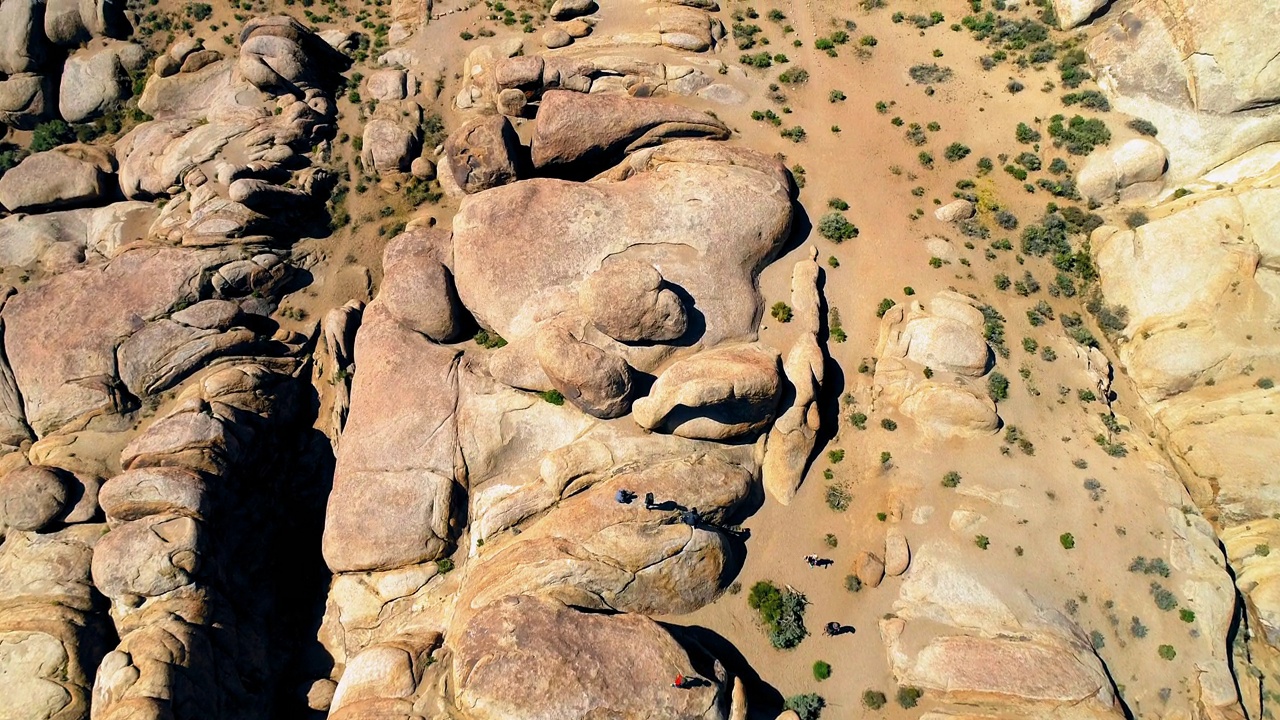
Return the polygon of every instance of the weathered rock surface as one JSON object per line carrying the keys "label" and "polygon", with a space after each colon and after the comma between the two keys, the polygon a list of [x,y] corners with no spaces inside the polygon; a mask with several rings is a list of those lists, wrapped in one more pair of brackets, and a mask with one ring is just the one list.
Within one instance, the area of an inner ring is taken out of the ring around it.
{"label": "weathered rock surface", "polygon": [[[376,302],[368,308],[356,344],[357,372],[352,385],[352,403],[337,464],[324,527],[324,556],[330,568],[337,572],[394,568],[443,556],[453,536],[451,509],[455,483],[457,351],[433,345],[425,338],[388,318],[382,319]],[[401,408],[416,408],[408,417]]]}
{"label": "weathered rock surface", "polygon": [[28,156],[19,165],[0,177],[0,204],[11,211],[37,210],[96,203],[107,193],[113,167],[112,158],[101,149],[93,146],[75,144]]}
{"label": "weathered rock surface", "polygon": [[1088,200],[1101,203],[1110,201],[1126,188],[1139,183],[1149,183],[1157,180],[1163,175],[1167,160],[1164,148],[1154,141],[1143,138],[1136,138],[1128,141],[1117,147],[1092,154],[1078,173],[1077,182],[1081,194]]}
{"label": "weathered rock surface", "polygon": [[30,131],[53,111],[52,100],[54,96],[54,89],[48,77],[36,74],[25,73],[12,75],[0,80],[0,121],[16,128]]}
{"label": "weathered rock surface", "polygon": [[1088,42],[1087,49],[1102,88],[1112,97],[1112,105],[1123,112],[1153,121],[1160,131],[1159,140],[1169,151],[1169,175],[1172,182],[1184,182],[1265,142],[1280,138],[1280,116],[1266,110],[1280,100],[1280,70],[1273,61],[1280,48],[1272,34],[1255,32],[1256,27],[1280,22],[1280,5],[1270,0],[1256,5],[1248,20],[1230,13],[1222,4],[1200,0],[1180,0],[1170,3],[1154,0],[1145,0],[1117,8],[1119,16]]}
{"label": "weathered rock surface", "polygon": [[670,288],[665,285],[661,275],[653,266],[630,260],[617,260],[605,264],[585,280],[578,294],[582,311],[601,332],[618,341],[631,343],[672,341],[684,336],[688,325],[688,317],[680,297]]}
{"label": "weathered rock surface", "polygon": [[555,389],[585,412],[596,417],[605,418],[621,417],[629,411],[632,389],[632,372],[625,360],[583,340],[584,322],[575,322],[570,318],[560,318],[543,324],[536,333],[534,352],[540,366]]}
{"label": "weathered rock surface", "polygon": [[40,531],[62,517],[74,502],[69,484],[58,469],[35,466],[27,466],[0,476],[0,528],[24,531]]}
{"label": "weathered rock surface", "polygon": [[635,421],[647,430],[658,430],[689,438],[721,440],[735,439],[762,430],[772,419],[780,396],[779,357],[776,352],[759,345],[740,345],[715,348],[676,362],[663,371],[647,396],[636,401],[633,407]]}
{"label": "weathered rock surface", "polygon": [[1053,9],[1058,21],[1058,28],[1067,29],[1076,27],[1084,23],[1100,9],[1109,4],[1110,0],[1053,0]]}
{"label": "weathered rock surface", "polygon": [[121,339],[142,328],[139,323],[160,317],[177,303],[198,301],[204,274],[233,258],[233,254],[222,250],[188,251],[173,249],[142,249],[121,254],[112,264],[64,273],[9,300],[4,309],[6,351],[25,404],[28,422],[40,437],[78,419],[85,424],[95,416],[119,411],[128,402],[120,395],[115,352]]}
{"label": "weathered rock surface", "polygon": [[444,149],[448,160],[448,165],[458,186],[466,193],[470,194],[515,181],[520,150],[519,139],[507,118],[500,115],[474,118],[465,123],[452,133],[446,141]]}
{"label": "weathered rock surface", "polygon": [[782,368],[794,395],[790,406],[781,414],[769,433],[762,470],[762,480],[766,490],[772,498],[785,505],[789,504],[801,483],[815,444],[820,421],[817,403],[825,373],[826,357],[817,338],[821,325],[821,298],[818,287],[821,272],[816,260],[817,248],[810,248],[809,257],[796,263],[792,274],[791,303],[794,313],[793,319],[801,333],[789,352]]}
{"label": "weathered rock surface", "polygon": [[[791,212],[787,171],[774,159],[716,143],[682,141],[638,153],[606,178],[585,184],[546,179],[522,181],[466,197],[454,219],[454,271],[459,297],[480,323],[512,342],[531,334],[543,319],[579,310],[577,286],[609,260],[634,259],[655,267],[667,283],[684,289],[702,315],[701,333],[691,347],[710,347],[726,341],[754,339],[760,302],[753,278],[757,269],[771,256],[789,232]],[[671,345],[629,346],[614,342],[610,349],[639,371],[653,372],[674,349]],[[744,208],[735,198],[751,196],[756,201]],[[688,262],[689,252],[697,252],[698,263]]]}
{"label": "weathered rock surface", "polygon": [[[687,652],[662,627],[642,616],[585,614],[553,601],[518,596],[499,601],[474,617],[454,642],[453,682],[459,688],[457,702],[476,720],[514,717],[585,718],[604,713],[621,717],[652,715],[683,719],[724,717],[718,699],[725,689],[716,682],[680,691],[670,686],[673,673],[696,675]],[[538,709],[530,708],[529,697],[539,697]]]}
{"label": "weathered rock surface", "polygon": [[378,297],[379,303],[404,326],[421,333],[437,343],[455,340],[462,326],[459,305],[451,271],[447,265],[451,257],[450,235],[447,231],[417,228],[406,231],[387,243],[383,256],[384,281]]}
{"label": "weathered rock surface", "polygon": [[594,173],[611,166],[625,154],[678,137],[728,138],[728,130],[720,121],[704,113],[675,104],[617,95],[598,95],[555,90],[544,93],[538,112],[534,135],[531,143],[532,161],[535,167],[566,173]]}
{"label": "weathered rock surface", "polygon": [[143,64],[146,53],[141,46],[122,42],[106,42],[81,49],[69,56],[64,64],[59,93],[59,113],[67,122],[82,122],[99,116],[128,95],[131,89],[128,72],[139,70]]}

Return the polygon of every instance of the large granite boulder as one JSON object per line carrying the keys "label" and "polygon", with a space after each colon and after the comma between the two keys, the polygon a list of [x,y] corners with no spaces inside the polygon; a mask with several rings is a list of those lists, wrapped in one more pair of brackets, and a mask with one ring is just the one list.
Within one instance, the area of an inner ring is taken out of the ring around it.
{"label": "large granite boulder", "polygon": [[46,76],[28,73],[12,75],[0,80],[0,121],[21,130],[31,130],[51,113],[54,90],[51,80]]}
{"label": "large granite boulder", "polygon": [[720,696],[728,691],[715,679],[694,688],[677,689],[670,686],[673,675],[697,676],[690,655],[662,626],[640,615],[604,615],[583,613],[552,600],[515,596],[494,604],[477,614],[451,642],[454,646],[453,677],[457,705],[470,720],[502,720],[513,717],[545,719],[584,720],[602,716],[724,720]]}
{"label": "large granite boulder", "polygon": [[95,203],[108,192],[114,164],[110,155],[99,147],[75,144],[31,155],[0,178],[0,204],[11,211],[38,210]]}
{"label": "large granite boulder", "polygon": [[1280,115],[1264,110],[1280,100],[1280,69],[1273,60],[1280,51],[1280,39],[1273,33],[1257,32],[1257,28],[1280,24],[1280,1],[1262,0],[1251,5],[1248,14],[1235,13],[1231,6],[1209,0],[1142,0],[1120,6],[1086,46],[1101,85],[1113,98],[1113,106],[1123,112],[1150,120],[1159,128],[1161,144],[1168,148],[1171,180],[1184,182],[1263,143],[1280,139]]}
{"label": "large granite boulder", "polygon": [[1117,147],[1092,154],[1077,175],[1077,185],[1082,196],[1089,201],[1100,203],[1109,202],[1125,189],[1136,184],[1154,182],[1163,175],[1167,162],[1167,156],[1164,148],[1154,141],[1142,137],[1128,141]]}
{"label": "large granite boulder", "polygon": [[763,429],[772,420],[781,392],[779,357],[775,350],[757,344],[718,347],[676,362],[660,374],[648,396],[636,401],[633,408],[635,420],[642,428],[672,433],[682,437],[718,440],[736,439]]}
{"label": "large granite boulder", "polygon": [[44,0],[5,0],[0,6],[0,75],[12,75],[37,71],[43,63],[46,53],[42,22],[45,6]]}
{"label": "large granite boulder", "polygon": [[388,242],[383,254],[384,279],[376,301],[406,327],[422,333],[435,342],[448,342],[456,339],[463,325],[462,314],[451,272],[447,266],[452,254],[451,237],[447,231],[413,227]]}
{"label": "large granite boulder", "polygon": [[458,186],[464,192],[470,194],[515,181],[521,148],[518,137],[509,120],[501,114],[471,119],[450,134],[444,145],[447,164]]}
{"label": "large granite boulder", "polygon": [[59,113],[66,122],[77,123],[92,119],[105,112],[131,92],[129,72],[140,70],[145,60],[145,50],[139,45],[121,42],[108,42],[80,49],[70,55],[64,63],[59,92]]}
{"label": "large granite boulder", "polygon": [[356,342],[357,369],[352,386],[352,401],[330,495],[323,536],[323,553],[329,567],[336,572],[389,569],[442,557],[453,537],[451,508],[456,484],[456,418],[458,351],[431,344],[427,339],[390,318],[374,304],[367,309]]}
{"label": "large granite boulder", "polygon": [[[587,184],[548,179],[525,180],[465,197],[454,220],[454,271],[459,297],[482,325],[512,342],[531,335],[545,318],[580,312],[578,287],[608,262],[634,258],[657,269],[668,285],[681,287],[701,314],[700,333],[685,344],[694,348],[754,338],[760,303],[753,276],[789,233],[791,212],[787,170],[772,158],[715,143],[684,141],[640,152],[606,178]],[[676,348],[669,345],[624,345],[599,332],[590,342],[625,359],[635,369],[653,373]],[[741,197],[752,197],[754,202],[744,206]],[[690,262],[690,252],[697,253],[698,262]]]}
{"label": "large granite boulder", "polygon": [[697,137],[723,140],[730,134],[725,124],[705,113],[675,104],[614,94],[586,94],[561,90],[552,90],[543,93],[531,146],[533,165],[538,168],[564,174],[593,174],[613,165],[627,153],[679,137]]}
{"label": "large granite boulder", "polygon": [[603,265],[601,269],[591,274],[581,287],[579,297],[582,311],[601,332],[618,341],[631,343],[672,341],[684,336],[688,326],[688,316],[680,298],[674,290],[666,286],[661,275],[653,266],[634,261],[618,260]]}
{"label": "large granite boulder", "polygon": [[1086,22],[1100,9],[1109,4],[1110,0],[1053,0],[1052,6],[1056,17],[1058,25],[1061,29],[1070,29],[1078,26]]}

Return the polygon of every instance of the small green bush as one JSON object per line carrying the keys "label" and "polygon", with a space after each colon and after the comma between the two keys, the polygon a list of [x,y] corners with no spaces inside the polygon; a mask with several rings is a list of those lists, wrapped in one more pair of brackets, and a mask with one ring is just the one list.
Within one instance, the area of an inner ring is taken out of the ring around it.
{"label": "small green bush", "polygon": [[562,406],[566,399],[560,391],[553,389],[547,391],[539,392],[538,395],[545,401],[553,405]]}
{"label": "small green bush", "polygon": [[948,488],[954,488],[958,486],[962,479],[960,474],[955,471],[950,471],[945,473],[942,480],[942,486]]}
{"label": "small green bush", "polygon": [[1038,131],[1032,128],[1025,123],[1019,123],[1015,132],[1015,136],[1018,142],[1024,144],[1032,144],[1040,141],[1041,135]]}
{"label": "small green bush", "polygon": [[1158,647],[1158,653],[1159,657],[1167,661],[1172,661],[1177,655],[1176,651],[1171,645],[1163,644]]}
{"label": "small green bush", "polygon": [[862,694],[862,704],[867,708],[873,710],[880,710],[887,703],[887,699],[884,693],[869,689]]}
{"label": "small green bush", "polygon": [[831,666],[826,661],[818,660],[813,665],[813,674],[816,680],[823,681],[830,678],[831,674]]}
{"label": "small green bush", "polygon": [[817,720],[820,716],[822,710],[825,706],[825,700],[820,696],[814,693],[806,693],[788,697],[785,703],[785,708],[794,712],[802,720]]}
{"label": "small green bush", "polygon": [[959,142],[953,142],[944,150],[944,156],[948,161],[957,162],[963,159],[969,155],[971,151],[969,147]]}
{"label": "small green bush", "polygon": [[789,323],[792,318],[793,314],[792,308],[784,302],[778,300],[771,308],[771,316],[775,319],[782,323]]}
{"label": "small green bush", "polygon": [[824,215],[819,222],[818,231],[822,237],[836,243],[840,243],[858,237],[859,229],[839,212],[831,212]]}
{"label": "small green bush", "polygon": [[63,120],[55,119],[37,125],[33,132],[30,148],[32,152],[43,152],[76,141],[76,135],[73,129]]}
{"label": "small green bush", "polygon": [[896,697],[896,702],[904,709],[909,709],[915,707],[922,696],[923,692],[920,688],[912,686],[899,687]]}
{"label": "small green bush", "polygon": [[1155,136],[1159,133],[1157,127],[1152,123],[1143,119],[1133,119],[1127,123],[1127,127],[1144,136]]}
{"label": "small green bush", "polygon": [[1063,548],[1069,550],[1075,548],[1075,540],[1073,534],[1068,532],[1060,535],[1059,540]]}
{"label": "small green bush", "polygon": [[996,401],[1006,400],[1008,396],[1009,382],[1008,378],[1001,373],[997,372],[992,372],[988,379],[988,392],[991,398]]}

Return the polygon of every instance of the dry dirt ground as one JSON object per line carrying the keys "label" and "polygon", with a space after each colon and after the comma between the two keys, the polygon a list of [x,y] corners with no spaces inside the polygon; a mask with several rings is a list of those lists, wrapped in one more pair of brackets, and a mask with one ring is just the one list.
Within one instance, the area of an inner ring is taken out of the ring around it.
{"label": "dry dirt ground", "polygon": [[[743,69],[730,42],[717,55],[731,67],[729,78],[751,96],[739,107],[707,106],[736,131],[734,142],[784,156],[805,183],[798,197],[805,210],[789,252],[766,270],[760,281],[766,307],[787,297],[792,263],[813,243],[826,263],[824,296],[841,318],[847,341],[829,343],[828,402],[829,434],[792,506],[767,502],[742,525],[751,535],[739,580],[720,600],[691,615],[662,619],[670,624],[706,628],[731,642],[757,675],[756,697],[818,692],[826,699],[829,717],[917,717],[891,703],[877,714],[861,707],[862,692],[873,688],[892,696],[894,688],[876,622],[891,610],[899,578],[853,594],[845,585],[859,550],[881,548],[887,523],[901,521],[916,546],[936,539],[954,544],[991,585],[1076,605],[1082,627],[1103,630],[1107,644],[1100,652],[1120,685],[1144,672],[1167,671],[1173,688],[1185,685],[1186,669],[1154,665],[1154,647],[1180,630],[1173,620],[1160,625],[1147,597],[1117,597],[1106,575],[1079,572],[1081,558],[1120,574],[1134,555],[1163,555],[1161,508],[1147,509],[1146,450],[1112,459],[1093,441],[1104,405],[1079,401],[1079,373],[1057,323],[1032,328],[1024,312],[1046,296],[1044,291],[1025,297],[997,290],[992,279],[1001,272],[1017,280],[1030,271],[1047,289],[1054,277],[1048,261],[1017,257],[1017,232],[995,230],[989,239],[971,239],[932,217],[936,206],[950,201],[958,180],[975,179],[982,194],[1018,216],[1023,225],[1036,222],[1052,197],[1042,189],[1030,193],[1001,167],[1028,147],[1014,141],[1019,121],[1044,129],[1043,120],[1063,110],[1061,88],[1041,89],[1058,78],[1053,62],[1038,71],[1004,64],[985,72],[978,60],[991,49],[951,25],[970,12],[964,0],[891,0],[886,7],[867,11],[851,1],[798,3],[725,0],[720,15],[729,26],[731,13],[753,7],[771,52],[786,54],[791,62],[765,70]],[[969,441],[927,442],[906,419],[871,410],[871,374],[858,370],[874,353],[880,323],[875,311],[882,298],[907,303],[947,288],[974,295],[1004,314],[1010,355],[997,366],[1011,381],[1010,399],[1000,404],[1000,416],[1034,444],[1034,456],[1006,443],[1003,434]],[[446,199],[412,209],[397,188],[366,180],[345,199],[351,222],[328,237],[302,241],[297,252],[311,258],[312,283],[284,301],[296,330],[351,298],[367,300],[377,291],[381,249],[400,223],[427,216],[446,226],[457,205]],[[409,42],[436,52],[443,85],[434,108],[449,130],[460,122],[449,101],[458,90],[462,60],[477,43],[522,36],[532,46],[538,37],[483,19],[485,8],[445,2],[436,5],[432,24]],[[774,650],[746,601],[747,588],[762,578],[793,587],[807,595],[809,638],[793,651]],[[305,2],[215,3],[214,15],[194,29],[216,50],[244,17],[282,11],[299,16]],[[1108,622],[1107,601],[1119,608],[1142,607],[1153,634],[1142,654],[1116,652],[1123,638]],[[334,164],[360,177],[353,141],[362,126],[360,106],[345,96]],[[837,245],[811,232],[833,197],[845,200],[859,237]],[[977,531],[990,541],[986,548],[947,527],[953,510],[970,509],[988,517]],[[921,62],[946,66],[954,75],[928,92],[907,71]],[[1115,408],[1122,423],[1146,433],[1120,377]],[[794,143],[750,113],[770,110],[782,117],[781,128],[804,127],[805,140]],[[779,88],[785,99],[766,98],[781,69],[807,69],[808,81]],[[792,341],[788,326],[766,318],[761,340],[784,350]],[[909,15],[941,12],[946,20],[925,30],[891,20],[898,10]],[[848,26],[856,25],[834,57],[814,48],[815,40]],[[844,513],[827,508],[827,487],[845,486],[853,499]],[[906,125],[939,123],[922,147],[906,141]],[[1023,337],[1060,350],[1056,362],[1023,350]],[[1076,170],[1081,161],[1045,144],[1039,154],[1044,165],[1061,156]],[[855,627],[853,634],[824,638],[820,627],[831,620]],[[1119,114],[1107,113],[1107,123],[1119,141],[1131,134]],[[954,141],[972,148],[967,158],[951,163],[943,152]],[[953,252],[939,264],[930,237],[949,239]],[[603,1],[602,22],[624,21],[626,12]],[[819,659],[832,665],[832,677],[819,683],[810,670]],[[802,559],[811,552],[834,560],[828,569],[810,568]],[[1057,312],[1080,312],[1079,299],[1054,298]],[[497,35],[464,42],[459,33],[490,27]],[[856,429],[847,418],[855,410],[868,413],[867,430]],[[1095,477],[1105,490],[1096,502],[1082,485]],[[350,18],[334,17],[315,26],[355,28]],[[957,488],[942,487],[941,478],[951,470],[963,477]],[[1009,237],[1014,251],[987,251],[992,241]],[[976,161],[991,157],[996,170],[980,178]],[[154,9],[180,14],[184,5],[161,0]],[[349,8],[376,13],[385,6],[379,1]],[[1005,90],[1012,78],[1026,86],[1018,95]],[[1063,532],[1075,536],[1074,550],[1061,546]],[[308,11],[331,14],[334,6],[317,3]],[[933,167],[921,166],[920,151],[933,154]],[[775,8],[788,17],[774,22],[766,14]],[[1133,708],[1155,698],[1127,698]],[[897,422],[896,432],[881,427],[885,419]],[[348,73],[370,70],[373,58]]]}

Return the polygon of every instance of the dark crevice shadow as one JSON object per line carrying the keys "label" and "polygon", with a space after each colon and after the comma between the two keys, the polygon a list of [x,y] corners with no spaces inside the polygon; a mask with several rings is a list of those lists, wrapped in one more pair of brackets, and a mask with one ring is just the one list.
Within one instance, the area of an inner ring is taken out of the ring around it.
{"label": "dark crevice shadow", "polygon": [[708,661],[706,656],[719,659],[730,678],[741,678],[747,695],[748,717],[752,720],[773,720],[783,711],[784,699],[781,693],[763,680],[750,663],[730,641],[709,628],[695,625],[683,626],[659,623],[687,648],[699,650],[705,665],[700,665],[696,657],[694,668],[705,677],[715,677],[714,660]]}
{"label": "dark crevice shadow", "polygon": [[820,318],[819,339],[824,349],[824,376],[817,400],[820,424],[817,432],[813,451],[806,466],[806,471],[825,446],[835,438],[841,421],[841,412],[840,399],[845,387],[845,374],[843,369],[830,353],[829,307],[826,293],[827,271],[820,269],[818,280],[818,293],[820,301]]}

